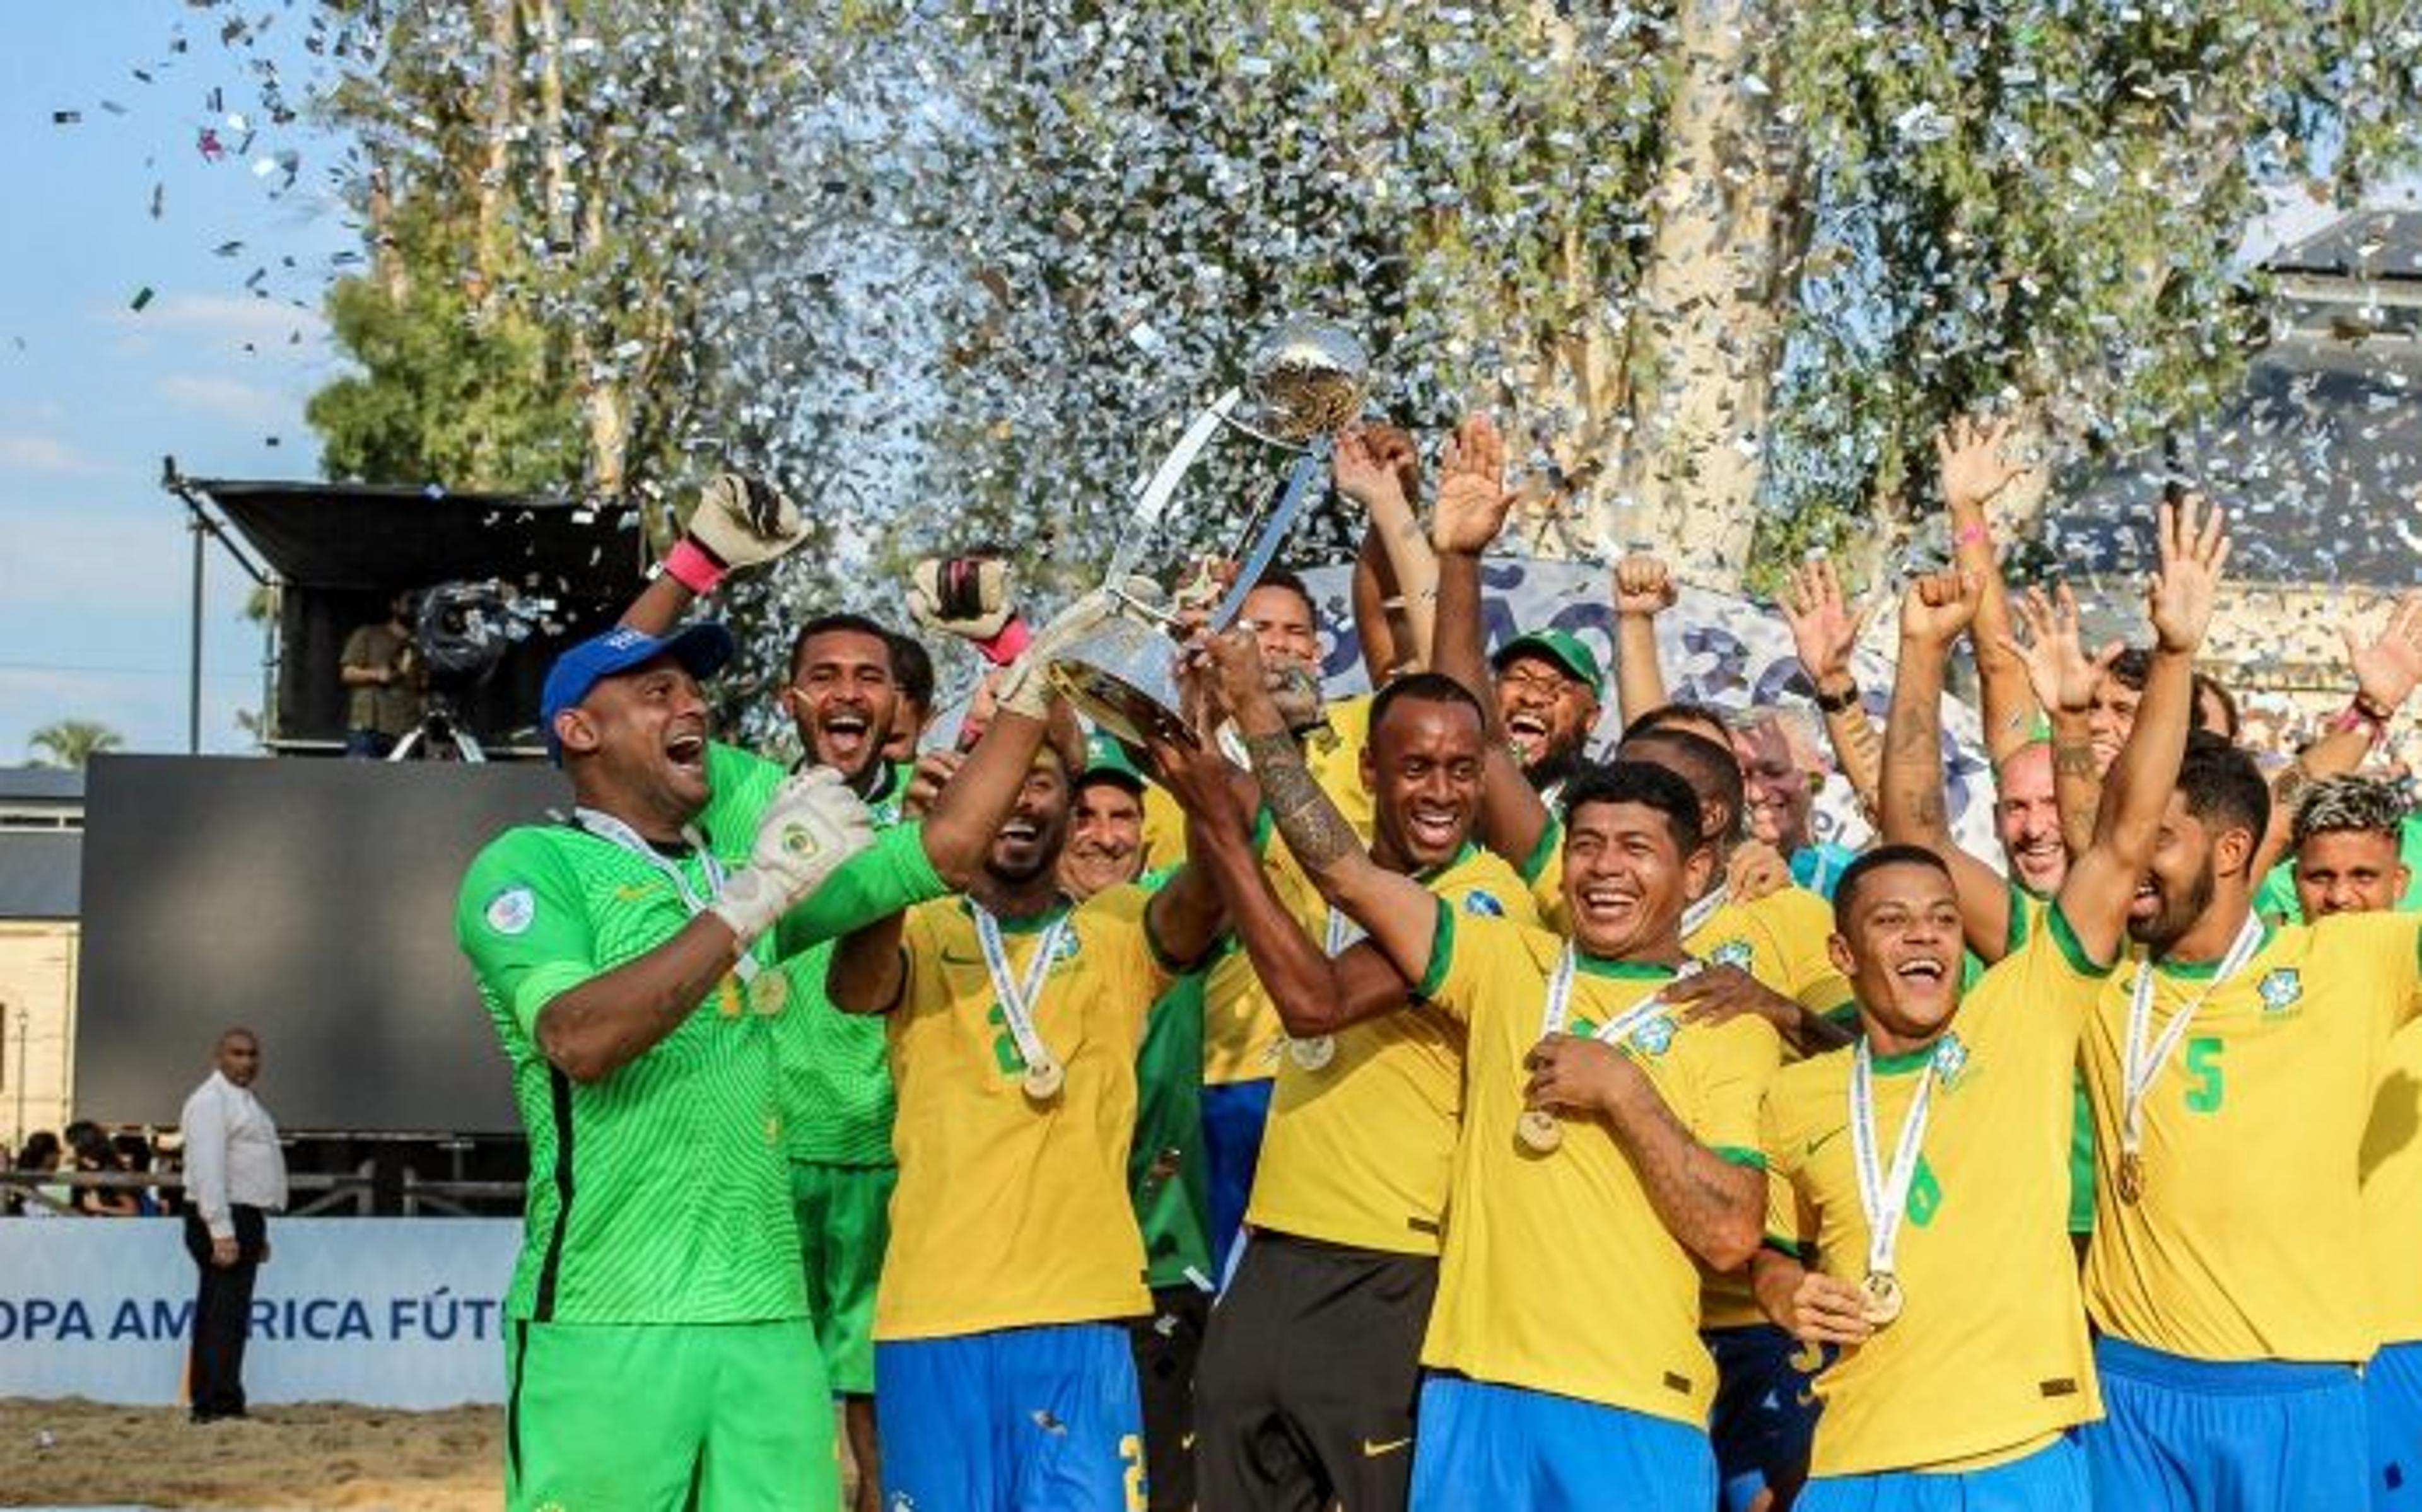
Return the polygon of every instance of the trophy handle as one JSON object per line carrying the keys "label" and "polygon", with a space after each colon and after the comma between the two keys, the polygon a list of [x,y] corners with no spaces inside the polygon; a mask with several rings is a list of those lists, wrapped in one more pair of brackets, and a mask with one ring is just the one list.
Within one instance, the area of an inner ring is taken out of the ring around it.
{"label": "trophy handle", "polygon": [[1282,539],[1308,501],[1314,482],[1329,469],[1331,444],[1324,437],[1308,444],[1294,464],[1284,495],[1263,527],[1227,593],[1209,618],[1209,629],[1215,632],[1225,630],[1240,612],[1243,601],[1274,557]]}
{"label": "trophy handle", "polygon": [[1140,493],[1131,510],[1128,527],[1115,553],[1106,581],[1115,589],[1133,572],[1151,534],[1187,471],[1242,399],[1242,390],[1233,388],[1219,396],[1195,418],[1175,446],[1169,452]]}

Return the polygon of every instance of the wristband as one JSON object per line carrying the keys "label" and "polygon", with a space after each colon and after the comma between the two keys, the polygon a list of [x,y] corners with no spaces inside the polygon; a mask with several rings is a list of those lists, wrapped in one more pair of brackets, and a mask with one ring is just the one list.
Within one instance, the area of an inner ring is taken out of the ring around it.
{"label": "wristband", "polygon": [[2368,701],[2359,695],[2349,707],[2330,718],[2326,726],[2332,734],[2350,733],[2358,729],[2367,730],[2370,742],[2376,746],[2385,736],[2387,721],[2370,712],[2365,706]]}
{"label": "wristband", "polygon": [[663,561],[663,569],[695,594],[703,597],[713,593],[729,570],[714,553],[685,534],[677,542]]}
{"label": "wristband", "polygon": [[973,643],[980,654],[994,666],[1006,666],[1024,651],[1032,639],[1031,630],[1021,617],[1013,616],[991,639]]}
{"label": "wristband", "polygon": [[1954,534],[1955,544],[1961,545],[1990,541],[1990,531],[1983,522],[1973,521],[1960,526]]}
{"label": "wristband", "polygon": [[1855,681],[1850,681],[1838,694],[1826,694],[1821,687],[1816,690],[1813,700],[1818,709],[1827,714],[1836,715],[1848,712],[1860,706],[1861,692]]}
{"label": "wristband", "polygon": [[2395,711],[2393,708],[2383,704],[2359,690],[2351,700],[2351,710],[2367,723],[2384,729],[2392,721]]}

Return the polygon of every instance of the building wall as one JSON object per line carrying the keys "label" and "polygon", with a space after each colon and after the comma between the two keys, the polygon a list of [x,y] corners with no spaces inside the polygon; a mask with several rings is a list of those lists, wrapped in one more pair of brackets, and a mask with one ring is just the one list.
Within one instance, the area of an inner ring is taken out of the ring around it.
{"label": "building wall", "polygon": [[74,921],[0,921],[0,1133],[13,1152],[30,1130],[59,1130],[70,1118],[73,1071],[74,1011],[81,927]]}

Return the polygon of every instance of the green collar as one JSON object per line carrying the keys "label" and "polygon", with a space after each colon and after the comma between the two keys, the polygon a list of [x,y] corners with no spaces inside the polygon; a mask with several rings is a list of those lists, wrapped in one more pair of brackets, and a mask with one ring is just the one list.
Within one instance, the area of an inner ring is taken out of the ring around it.
{"label": "green collar", "polygon": [[[1939,1035],[1936,1039],[1911,1051],[1893,1054],[1875,1054],[1870,1051],[1870,1067],[1879,1075],[1903,1075],[1922,1070],[1933,1058],[1942,1038]],[[1950,1029],[1946,1023],[1945,1034]]]}
{"label": "green collar", "polygon": [[[1040,913],[1021,918],[1010,918],[994,915],[1004,935],[1021,935],[1040,932],[1072,911],[1076,905],[1063,894],[1056,896],[1052,905]],[[959,901],[963,913],[973,919],[973,900],[962,896]]]}
{"label": "green collar", "polygon": [[[2210,980],[2216,977],[2221,962],[2219,959],[2205,960],[2178,960],[2163,958],[2153,962],[2154,969],[2162,975],[2176,979],[2194,980]],[[2277,929],[2270,920],[2257,912],[2253,915],[2257,921],[2261,928],[2260,942],[2254,955],[2258,956],[2272,942]]]}
{"label": "green collar", "polygon": [[1612,979],[1655,979],[1669,978],[1675,974],[1675,967],[1657,963],[1595,956],[1576,944],[1574,948],[1577,971],[1582,974]]}
{"label": "green collar", "polygon": [[1462,865],[1477,851],[1478,848],[1472,841],[1467,839],[1454,855],[1444,862],[1435,866],[1420,870],[1412,874],[1413,880],[1427,885],[1445,873]]}

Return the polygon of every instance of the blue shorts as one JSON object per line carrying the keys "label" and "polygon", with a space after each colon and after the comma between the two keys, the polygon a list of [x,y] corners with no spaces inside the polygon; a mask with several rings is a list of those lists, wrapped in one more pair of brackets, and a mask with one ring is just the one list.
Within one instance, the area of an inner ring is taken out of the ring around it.
{"label": "blue shorts", "polygon": [[874,1347],[875,1399],[885,1503],[923,1512],[1142,1512],[1147,1504],[1140,1411],[1129,1338],[1122,1327],[1105,1323],[1010,1329],[946,1338],[877,1342]]}
{"label": "blue shorts", "polygon": [[2371,1457],[2370,1505],[2381,1512],[2422,1507],[2422,1343],[2405,1342],[2383,1346],[2363,1372]]}
{"label": "blue shorts", "polygon": [[2104,1336],[2094,1345],[2107,1418],[2079,1430],[2088,1454],[2096,1505],[2143,1512],[2227,1512],[2237,1509],[2365,1507],[2369,1460],[2362,1380],[2353,1365],[2271,1361],[2214,1362],[2184,1358]]}
{"label": "blue shorts", "polygon": [[2095,1505],[2087,1457],[2073,1430],[2031,1455],[1987,1469],[1965,1473],[1929,1473],[1899,1471],[1815,1478],[1806,1483],[1794,1504],[1795,1512],[2090,1512]]}
{"label": "blue shorts", "polygon": [[1689,1425],[1593,1402],[1452,1375],[1433,1375],[1423,1382],[1418,1409],[1410,1505],[1414,1512],[1455,1512],[1476,1507],[1521,1509],[1525,1512],[1578,1512],[1607,1507],[1617,1488],[1625,1512],[1707,1512],[1717,1495],[1717,1467],[1706,1435]]}
{"label": "blue shorts", "polygon": [[1232,1252],[1247,1209],[1275,1081],[1265,1079],[1203,1086],[1201,1102],[1210,1254],[1214,1273],[1224,1279],[1233,1262]]}
{"label": "blue shorts", "polygon": [[1711,1413],[1710,1437],[1720,1473],[1723,1512],[1746,1512],[1762,1491],[1773,1486],[1784,1498],[1804,1477],[1819,1407],[1813,1395],[1813,1376],[1791,1363],[1802,1347],[1787,1333],[1768,1323],[1707,1330],[1701,1333],[1718,1366],[1718,1388]]}

